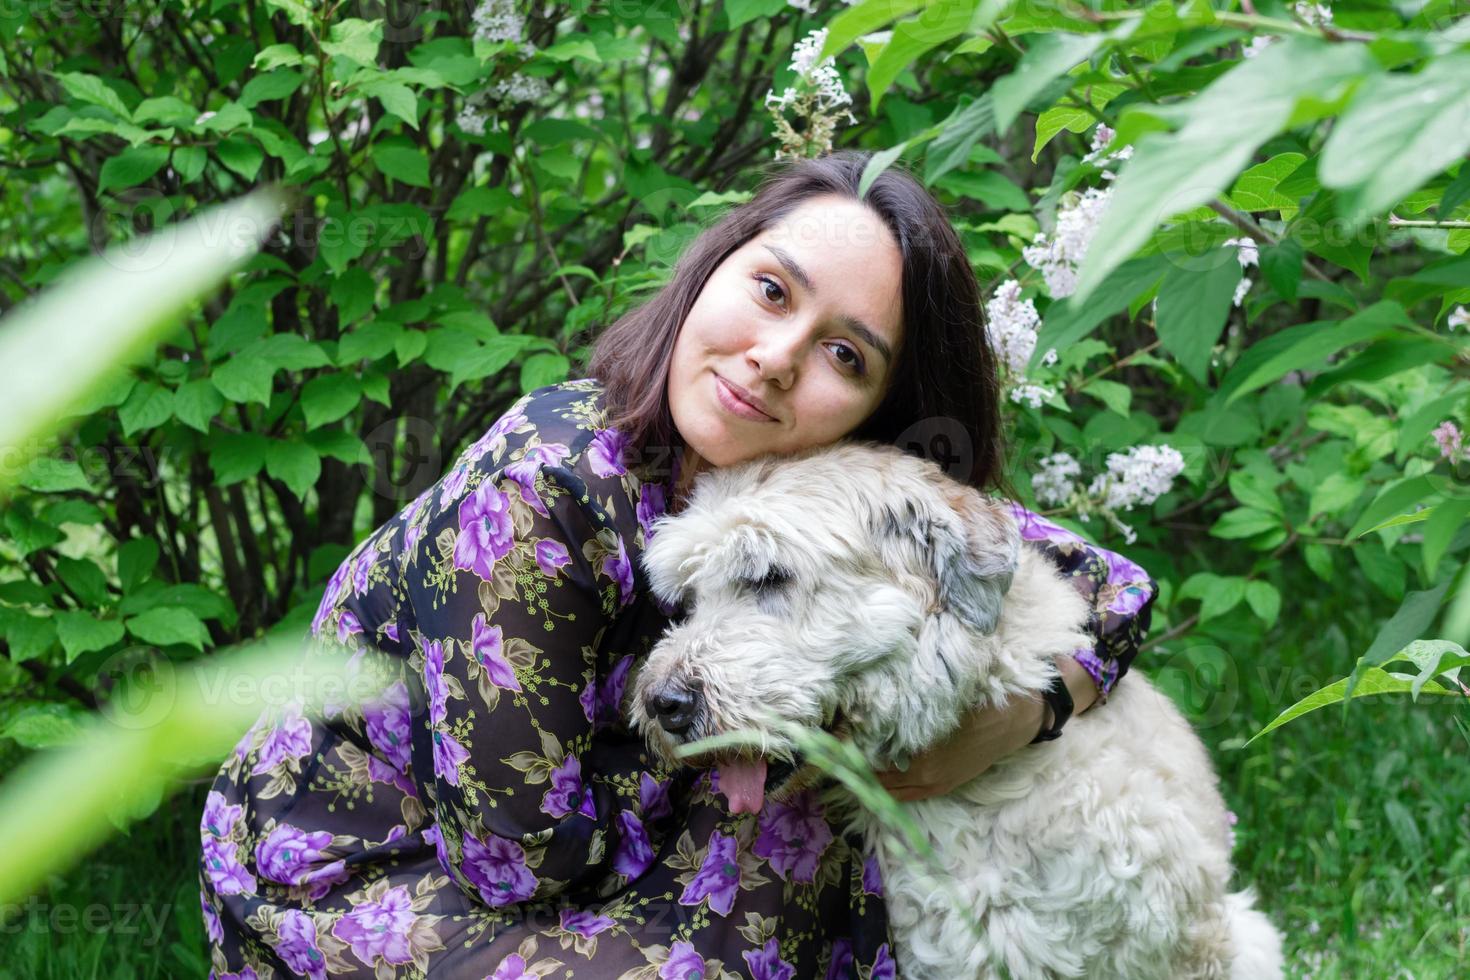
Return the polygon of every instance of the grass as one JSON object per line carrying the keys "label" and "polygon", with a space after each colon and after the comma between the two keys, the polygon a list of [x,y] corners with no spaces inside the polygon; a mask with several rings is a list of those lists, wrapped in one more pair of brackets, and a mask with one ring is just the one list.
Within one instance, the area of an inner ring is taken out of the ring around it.
{"label": "grass", "polygon": [[[1470,766],[1466,766],[1467,744],[1450,717],[1465,706],[1381,698],[1353,702],[1345,725],[1337,710],[1323,710],[1295,721],[1243,751],[1235,748],[1284,706],[1253,689],[1224,720],[1201,731],[1214,750],[1226,798],[1237,816],[1237,883],[1256,885],[1262,906],[1287,935],[1290,977],[1315,980],[1355,978],[1428,980],[1463,975],[1470,941]],[[118,836],[37,899],[45,906],[5,925],[0,971],[3,980],[203,977],[208,967],[196,893],[197,822],[206,789],[201,783],[167,801],[129,836]],[[102,929],[50,916],[50,909],[69,908],[78,921],[90,905],[106,910],[91,913]],[[124,917],[133,905],[152,915]]]}

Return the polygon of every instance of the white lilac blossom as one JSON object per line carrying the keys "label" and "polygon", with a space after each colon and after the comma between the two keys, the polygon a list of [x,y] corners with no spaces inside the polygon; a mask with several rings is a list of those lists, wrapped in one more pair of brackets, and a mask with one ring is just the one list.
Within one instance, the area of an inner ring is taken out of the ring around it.
{"label": "white lilac blossom", "polygon": [[1232,302],[1235,307],[1241,306],[1243,300],[1253,284],[1253,280],[1247,276],[1243,276],[1237,284],[1233,296]]}
{"label": "white lilac blossom", "polygon": [[1065,452],[1058,452],[1041,460],[1037,471],[1032,478],[1032,488],[1038,502],[1048,506],[1059,506],[1067,503],[1078,489],[1074,478],[1081,474],[1080,462]]}
{"label": "white lilac blossom", "polygon": [[[1235,238],[1228,239],[1222,244],[1226,247],[1237,246],[1236,258],[1243,269],[1258,265],[1259,261],[1259,252],[1257,243],[1247,235]],[[1233,298],[1233,305],[1239,307],[1254,282],[1248,277],[1243,276],[1236,287]]]}
{"label": "white lilac blossom", "polygon": [[[1041,319],[1032,299],[1020,299],[1021,286],[1017,280],[1008,280],[999,287],[986,305],[986,330],[990,344],[1008,370],[1011,401],[1037,408],[1054,393],[1051,389],[1027,381],[1025,373],[1035,350]],[[1043,357],[1043,364],[1056,363],[1058,353],[1051,348]]]}
{"label": "white lilac blossom", "polygon": [[1451,329],[1470,326],[1470,310],[1467,310],[1465,306],[1457,306],[1450,314],[1447,319],[1447,326]]}
{"label": "white lilac blossom", "polygon": [[[858,121],[849,108],[854,100],[845,89],[833,57],[817,60],[826,39],[826,28],[812,31],[795,45],[789,67],[797,75],[795,87],[786,87],[779,96],[769,88],[763,102],[775,119],[778,138],[782,145],[775,155],[778,160],[831,153],[833,136],[839,124],[839,109],[851,124]],[[783,115],[789,109],[807,120],[803,132],[798,133]]]}
{"label": "white lilac blossom", "polygon": [[1167,445],[1132,446],[1126,453],[1110,453],[1107,458],[1107,472],[1096,477],[1088,489],[1089,496],[1101,499],[1101,506],[1107,510],[1131,510],[1134,506],[1151,504],[1170,489],[1175,478],[1183,471],[1184,461],[1181,453]]}
{"label": "white lilac blossom", "polygon": [[1104,169],[1101,175],[1104,180],[1114,180],[1116,176],[1108,167],[1115,162],[1131,159],[1134,148],[1130,145],[1125,145],[1114,152],[1105,154],[1104,149],[1111,143],[1115,136],[1115,131],[1104,124],[1099,124],[1094,131],[1090,151],[1083,158],[1083,163],[1093,164]]}
{"label": "white lilac blossom", "polygon": [[815,13],[814,6],[815,0],[788,0],[789,6],[808,14]]}
{"label": "white lilac blossom", "polygon": [[1455,422],[1447,420],[1433,430],[1432,435],[1439,449],[1442,458],[1455,463],[1467,457],[1467,453],[1463,445],[1463,434]]}
{"label": "white lilac blossom", "polygon": [[516,11],[515,0],[482,0],[472,14],[475,40],[490,42],[512,41],[519,42],[524,29],[524,17]]}
{"label": "white lilac blossom", "polygon": [[[1309,26],[1321,28],[1333,23],[1333,15],[1331,9],[1326,5],[1318,3],[1298,2],[1292,4],[1292,9],[1298,18]],[[1275,35],[1260,35],[1252,38],[1251,42],[1243,48],[1242,54],[1246,58],[1252,58],[1280,39]]]}
{"label": "white lilac blossom", "polygon": [[1038,233],[1032,244],[1023,248],[1023,256],[1028,264],[1042,272],[1051,296],[1058,299],[1071,295],[1076,289],[1078,268],[1096,231],[1099,220],[1109,200],[1111,189],[1090,188],[1081,194],[1070,193],[1063,198],[1063,205],[1058,210],[1055,227],[1050,235],[1044,232]]}

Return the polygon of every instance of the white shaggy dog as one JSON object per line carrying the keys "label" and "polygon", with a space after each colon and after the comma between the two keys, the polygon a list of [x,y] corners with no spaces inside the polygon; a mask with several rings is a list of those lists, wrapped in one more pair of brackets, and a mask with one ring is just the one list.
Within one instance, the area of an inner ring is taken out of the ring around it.
{"label": "white shaggy dog", "polygon": [[[1000,505],[946,477],[936,465],[872,443],[846,443],[793,456],[771,457],[702,474],[683,513],[663,518],[642,558],[656,594],[687,609],[641,664],[625,709],[655,751],[672,763],[677,745],[739,728],[759,728],[767,711],[851,741],[874,768],[886,768],[950,734],[970,707],[1039,693],[1056,673],[1054,657],[1088,644],[1086,603],[1045,558],[1022,546],[1014,520]],[[1282,975],[1281,939],[1247,891],[1231,894],[1227,814],[1206,749],[1167,697],[1134,671],[1101,707],[1072,718],[1061,738],[1019,750],[947,796],[904,804],[946,865],[985,938],[980,942],[944,896],[894,850],[874,818],[833,785],[823,795],[878,850],[901,975],[917,979],[1094,977],[1112,980],[1261,980]],[[697,761],[717,766],[733,812],[752,812],[818,777],[774,732],[758,759],[727,754]]]}

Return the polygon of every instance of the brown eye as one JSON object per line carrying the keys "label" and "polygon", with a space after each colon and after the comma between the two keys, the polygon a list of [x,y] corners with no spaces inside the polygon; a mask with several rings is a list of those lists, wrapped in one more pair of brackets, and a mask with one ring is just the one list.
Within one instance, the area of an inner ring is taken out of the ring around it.
{"label": "brown eye", "polygon": [[852,369],[858,374],[862,374],[864,370],[863,361],[860,354],[848,344],[837,343],[832,346],[839,351],[844,351],[851,356],[851,361],[845,358],[839,353],[838,358],[844,365]]}
{"label": "brown eye", "polygon": [[[770,302],[777,303],[784,299],[785,295],[779,284],[774,280],[766,276],[757,276],[763,296]],[[775,290],[777,295],[773,297],[770,292],[771,288]]]}

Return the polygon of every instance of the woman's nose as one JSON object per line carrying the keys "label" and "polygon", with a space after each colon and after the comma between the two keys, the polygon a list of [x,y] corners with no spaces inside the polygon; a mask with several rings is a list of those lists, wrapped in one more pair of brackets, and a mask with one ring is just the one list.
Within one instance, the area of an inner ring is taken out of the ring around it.
{"label": "woman's nose", "polygon": [[794,381],[796,368],[802,355],[803,340],[789,324],[780,330],[768,328],[748,349],[748,359],[760,376],[782,389],[789,389]]}

